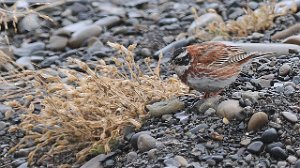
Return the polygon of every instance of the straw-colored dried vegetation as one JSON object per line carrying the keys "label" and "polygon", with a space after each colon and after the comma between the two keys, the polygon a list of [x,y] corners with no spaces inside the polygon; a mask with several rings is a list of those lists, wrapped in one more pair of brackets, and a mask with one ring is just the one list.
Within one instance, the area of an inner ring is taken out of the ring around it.
{"label": "straw-colored dried vegetation", "polygon": [[[293,13],[297,11],[297,5],[295,4],[290,8],[284,7],[283,6],[281,11],[280,12],[276,12],[276,6],[275,1],[271,1],[260,5],[260,7],[254,11],[249,8],[245,9],[244,8],[245,13],[244,15],[235,20],[229,20],[223,23],[217,23],[213,22],[209,24],[206,28],[207,31],[211,34],[216,35],[227,36],[231,36],[241,37],[246,36],[254,32],[260,32],[269,29],[274,23],[274,21],[276,17],[285,15],[289,13]],[[281,7],[280,4],[277,4],[278,7]]]}
{"label": "straw-colored dried vegetation", "polygon": [[[35,73],[35,79],[36,97],[42,97],[42,99],[37,99],[30,104],[28,109],[28,113],[23,116],[19,128],[26,131],[26,135],[17,146],[9,151],[12,152],[25,146],[28,142],[33,140],[37,147],[30,153],[28,158],[30,163],[37,163],[41,161],[46,161],[57,154],[68,152],[76,152],[77,163],[83,161],[89,153],[101,153],[110,151],[121,135],[124,127],[129,126],[133,126],[138,129],[141,125],[141,120],[146,116],[144,106],[150,102],[166,99],[186,93],[188,90],[177,78],[171,77],[165,79],[161,79],[159,73],[159,65],[154,69],[149,68],[150,60],[145,58],[144,64],[148,65],[147,74],[134,61],[133,51],[136,46],[132,45],[127,48],[121,45],[114,43],[109,43],[110,46],[118,50],[124,61],[122,62],[116,60],[114,65],[106,65],[104,61],[100,61],[93,71],[87,64],[76,59],[70,59],[69,61],[79,66],[85,73],[75,71],[68,69],[59,69],[58,72],[61,77],[51,75],[45,70],[40,70]],[[34,112],[35,106],[39,101],[43,107],[39,114]],[[35,132],[36,128],[41,131]]]}

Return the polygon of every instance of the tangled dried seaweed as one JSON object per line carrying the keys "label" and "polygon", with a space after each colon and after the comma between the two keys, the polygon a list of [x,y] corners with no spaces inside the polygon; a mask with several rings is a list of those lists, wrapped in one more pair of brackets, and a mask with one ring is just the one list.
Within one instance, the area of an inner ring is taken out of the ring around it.
{"label": "tangled dried seaweed", "polygon": [[[73,151],[77,152],[76,159],[78,163],[82,162],[90,152],[107,152],[111,150],[112,146],[120,136],[124,127],[132,125],[139,129],[141,125],[140,121],[146,116],[144,108],[149,102],[165,99],[186,93],[189,90],[177,79],[172,77],[162,80],[159,76],[159,65],[153,70],[148,66],[148,71],[153,72],[147,76],[134,61],[133,56],[134,45],[129,46],[128,49],[121,45],[114,43],[109,43],[110,46],[118,50],[123,57],[124,62],[120,62],[116,60],[116,66],[105,65],[104,61],[100,61],[96,70],[91,70],[87,64],[76,59],[70,59],[70,62],[78,65],[85,73],[80,73],[74,70],[64,69],[60,69],[59,73],[66,78],[50,75],[45,71],[38,71],[36,77],[36,88],[39,88],[44,98],[40,102],[44,107],[39,114],[35,114],[33,102],[29,107],[28,114],[24,115],[21,123],[20,128],[26,131],[26,135],[15,148],[11,149],[10,153],[25,146],[28,141],[34,140],[36,147],[29,155],[28,160],[31,163],[37,163],[48,159],[66,151]],[[38,132],[34,131],[37,127],[42,130]],[[149,59],[144,62],[149,66]]]}

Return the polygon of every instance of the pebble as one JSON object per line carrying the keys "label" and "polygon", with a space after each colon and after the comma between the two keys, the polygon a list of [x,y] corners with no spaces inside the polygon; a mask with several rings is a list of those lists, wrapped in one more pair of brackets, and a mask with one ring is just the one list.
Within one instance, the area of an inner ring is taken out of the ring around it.
{"label": "pebble", "polygon": [[173,158],[180,164],[181,167],[187,167],[188,166],[188,162],[184,157],[177,155]]}
{"label": "pebble", "polygon": [[285,150],[280,147],[276,146],[278,147],[274,147],[270,150],[269,154],[270,153],[273,158],[274,156],[274,158],[279,160],[283,160],[287,159],[288,156]]}
{"label": "pebble", "polygon": [[204,129],[205,131],[208,127],[208,125],[206,124],[200,124],[196,126],[189,131],[194,134],[195,134],[199,132],[204,132]]}
{"label": "pebble", "polygon": [[289,112],[285,112],[287,111],[283,112],[282,113],[283,117],[288,121],[294,123],[298,121],[298,119],[296,115],[296,114]]}
{"label": "pebble", "polygon": [[2,121],[0,121],[0,131],[4,130],[4,129],[10,125],[9,123]]}
{"label": "pebble", "polygon": [[76,15],[80,13],[88,12],[89,10],[89,8],[87,6],[77,2],[73,3],[69,8],[72,12],[72,15]]}
{"label": "pebble", "polygon": [[14,48],[13,51],[14,55],[18,56],[19,57],[23,57],[32,56],[30,55],[37,51],[40,51],[45,49],[45,43],[41,42],[33,42],[35,43],[22,44],[21,48]]}
{"label": "pebble", "polygon": [[208,24],[213,22],[218,23],[222,23],[224,22],[221,16],[215,13],[207,13],[205,14],[204,14],[199,17],[192,23],[188,29],[188,33],[189,31],[190,33],[195,31],[196,30],[201,28],[205,28]]}
{"label": "pebble", "polygon": [[279,69],[279,75],[284,76],[288,75],[291,70],[291,66],[287,63],[283,64]]}
{"label": "pebble", "polygon": [[261,138],[264,143],[270,143],[276,141],[278,139],[278,135],[276,129],[272,128],[268,128],[270,129],[265,130],[263,133]]}
{"label": "pebble", "polygon": [[247,150],[252,153],[254,154],[258,154],[262,152],[264,148],[264,146],[263,142],[259,141],[255,141],[251,143],[247,146]]}
{"label": "pebble", "polygon": [[285,161],[278,161],[277,164],[278,168],[283,168],[287,167],[287,162]]}
{"label": "pebble", "polygon": [[82,46],[85,41],[92,37],[98,37],[100,34],[102,30],[102,28],[98,26],[94,25],[92,25],[85,27],[85,28],[75,32],[74,33],[69,41],[69,45],[73,48],[76,48]]}
{"label": "pebble", "polygon": [[297,160],[295,164],[295,167],[293,168],[300,168],[300,160]]}
{"label": "pebble", "polygon": [[158,117],[166,114],[170,114],[175,112],[184,108],[185,106],[184,102],[176,98],[175,99],[171,99],[154,103],[149,105],[146,105],[147,110],[148,110],[150,115],[156,117]]}
{"label": "pebble", "polygon": [[246,146],[250,144],[251,142],[251,138],[244,138],[246,139],[242,139],[240,142],[240,143],[242,146]]}
{"label": "pebble", "polygon": [[173,158],[168,158],[164,160],[164,163],[167,167],[178,168],[181,166],[179,162]]}
{"label": "pebble", "polygon": [[32,63],[31,62],[31,57],[22,57],[16,60],[16,62],[17,64],[23,67],[24,67],[29,70],[34,70],[35,69]]}
{"label": "pebble", "polygon": [[148,158],[151,160],[155,160],[157,156],[158,149],[152,149],[147,152],[148,154]]}
{"label": "pebble", "polygon": [[226,118],[230,120],[236,118],[237,118],[241,115],[238,113],[241,113],[243,109],[239,104],[239,101],[237,100],[226,100],[222,102],[218,105],[217,109],[217,113],[218,115]]}
{"label": "pebble", "polygon": [[267,145],[266,150],[266,151],[270,153],[271,149],[275,147],[277,147],[284,148],[284,144],[280,142],[274,142],[272,143]]}
{"label": "pebble", "polygon": [[71,33],[82,30],[83,29],[92,24],[93,24],[93,21],[91,20],[85,20],[83,21],[82,21],[72,24],[66,26],[62,28],[55,31],[54,34],[55,35],[67,36],[68,37]]}
{"label": "pebble", "polygon": [[129,152],[127,155],[126,158],[127,163],[131,163],[136,161],[138,157],[138,154],[136,152],[132,151],[133,152]]}
{"label": "pebble", "polygon": [[145,152],[150,150],[151,149],[156,148],[157,140],[151,136],[147,134],[143,134],[138,137],[137,146],[139,151],[141,152]]}
{"label": "pebble", "polygon": [[287,160],[290,164],[294,164],[297,160],[297,157],[293,155],[289,155],[287,159]]}
{"label": "pebble", "polygon": [[40,19],[39,18],[38,14],[34,13],[28,13],[30,14],[26,14],[22,20],[18,23],[18,30],[23,33],[27,31],[29,32],[34,31],[39,28],[41,27],[41,23],[42,23]]}
{"label": "pebble", "polygon": [[45,60],[40,63],[41,67],[43,68],[48,67],[53,64],[57,61],[59,60],[59,56],[52,56],[45,59]]}
{"label": "pebble", "polygon": [[47,48],[49,48],[51,50],[64,50],[67,45],[68,41],[68,38],[60,36],[59,36],[53,35],[55,36],[51,36],[49,40],[49,45],[48,43]]}
{"label": "pebble", "polygon": [[103,18],[102,18],[96,21],[94,24],[95,25],[102,27],[110,28],[111,27],[119,23],[121,20],[119,16],[108,16]]}
{"label": "pebble", "polygon": [[130,140],[130,144],[136,149],[138,148],[137,144],[139,136],[145,134],[151,135],[150,134],[152,133],[149,131],[140,131],[142,132],[135,133],[135,134],[131,136]]}
{"label": "pebble", "polygon": [[26,162],[22,164],[17,167],[18,168],[28,168],[28,162]]}
{"label": "pebble", "polygon": [[261,128],[268,123],[268,115],[266,113],[262,112],[257,112],[253,114],[250,119],[248,123],[248,131],[255,131]]}

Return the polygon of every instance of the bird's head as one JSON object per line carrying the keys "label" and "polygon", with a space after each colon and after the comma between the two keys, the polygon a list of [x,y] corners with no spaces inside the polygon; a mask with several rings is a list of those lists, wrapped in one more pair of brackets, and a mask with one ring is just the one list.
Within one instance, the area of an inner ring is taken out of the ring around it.
{"label": "bird's head", "polygon": [[172,69],[176,72],[178,76],[180,76],[184,75],[185,71],[191,66],[191,58],[189,53],[187,49],[187,47],[182,47],[177,49],[176,49],[173,54],[173,56],[171,60],[171,65]]}

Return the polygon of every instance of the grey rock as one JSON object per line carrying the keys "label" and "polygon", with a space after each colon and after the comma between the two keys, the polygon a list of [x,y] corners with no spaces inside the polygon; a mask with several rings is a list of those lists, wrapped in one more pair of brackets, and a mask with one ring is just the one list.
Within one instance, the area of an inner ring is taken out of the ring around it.
{"label": "grey rock", "polygon": [[12,161],[12,165],[13,167],[17,167],[23,164],[23,163],[27,163],[26,160],[25,156],[24,158],[18,158]]}
{"label": "grey rock", "polygon": [[168,158],[164,160],[164,163],[167,167],[178,168],[180,167],[180,163],[179,163],[173,158]]}
{"label": "grey rock", "polygon": [[21,57],[30,56],[32,56],[30,55],[37,51],[40,51],[45,49],[45,43],[41,42],[33,42],[35,43],[22,44],[21,48],[15,48],[13,49],[14,55]]}
{"label": "grey rock", "polygon": [[152,133],[149,131],[143,131],[136,133],[133,135],[132,136],[130,139],[130,143],[135,149],[139,149],[138,148],[137,144],[139,136],[145,134],[151,135],[150,134]]}
{"label": "grey rock", "polygon": [[92,6],[98,7],[99,10],[103,12],[108,14],[115,15],[122,17],[124,17],[126,14],[126,12],[124,8],[118,7],[114,5],[111,3],[95,2],[91,4],[94,5]]}
{"label": "grey rock", "polygon": [[18,168],[28,168],[28,162],[26,162],[22,164],[17,167]]}
{"label": "grey rock", "polygon": [[277,131],[273,128],[268,128],[270,129],[265,130],[262,135],[262,141],[265,143],[270,143],[276,141],[278,139],[278,135]]}
{"label": "grey rock", "polygon": [[202,15],[195,20],[190,26],[188,29],[188,32],[192,32],[196,30],[197,29],[206,27],[208,24],[213,22],[218,23],[223,23],[223,20],[221,16],[215,13],[207,13],[203,15]]}
{"label": "grey rock", "polygon": [[244,10],[240,8],[236,8],[235,7],[234,12],[230,13],[232,14],[229,14],[228,18],[230,19],[234,19],[234,20],[238,18],[240,16],[244,14]]}
{"label": "grey rock", "polygon": [[284,76],[288,75],[291,70],[291,66],[288,64],[286,63],[282,65],[279,69],[279,75]]}
{"label": "grey rock", "polygon": [[160,19],[159,24],[162,25],[167,25],[175,23],[179,22],[178,21],[178,19],[176,18],[162,18],[164,19]]}
{"label": "grey rock", "polygon": [[29,153],[35,149],[35,147],[31,147],[29,148],[23,148],[18,150],[14,153],[14,157],[18,158],[23,157],[27,157]]}
{"label": "grey rock", "polygon": [[12,107],[6,105],[0,104],[0,113],[5,113],[9,111],[12,111]]}
{"label": "grey rock", "polygon": [[251,142],[251,138],[244,138],[246,139],[242,139],[240,142],[241,145],[246,146],[250,144]]}
{"label": "grey rock", "polygon": [[259,4],[258,3],[254,1],[250,1],[248,4],[249,8],[253,10],[257,9],[259,6]]}
{"label": "grey rock", "polygon": [[296,85],[300,84],[300,76],[294,76],[292,80]]}
{"label": "grey rock", "polygon": [[185,107],[185,103],[182,101],[176,98],[175,99],[171,99],[154,103],[152,104],[146,105],[146,107],[148,110],[150,115],[156,117],[162,116],[162,115],[166,114],[170,114],[182,109]]}
{"label": "grey rock", "polygon": [[126,162],[129,163],[135,162],[137,160],[138,156],[136,152],[132,151],[133,152],[129,152],[126,156]]}
{"label": "grey rock", "polygon": [[293,155],[289,155],[287,159],[287,160],[290,164],[294,164],[297,160],[297,157]]}
{"label": "grey rock", "polygon": [[30,58],[31,62],[38,63],[44,60],[44,57],[42,56],[30,56]]}
{"label": "grey rock", "polygon": [[295,89],[292,85],[288,85],[284,87],[284,94],[287,96],[294,94],[296,90]]}
{"label": "grey rock", "polygon": [[298,119],[296,115],[297,114],[294,114],[290,112],[282,112],[283,117],[288,121],[294,123],[298,121]]}
{"label": "grey rock", "polygon": [[32,63],[31,62],[31,58],[29,57],[22,57],[17,60],[16,61],[17,64],[21,66],[27,68],[25,69],[34,70],[35,69]]}
{"label": "grey rock", "polygon": [[42,21],[40,20],[38,15],[34,13],[30,13],[30,14],[25,15],[23,19],[19,22],[18,26],[18,30],[21,32],[27,32],[25,31],[31,32],[29,31],[34,31],[39,28],[41,27],[41,25]]}
{"label": "grey rock", "polygon": [[151,136],[147,134],[143,134],[138,137],[137,146],[139,150],[139,151],[144,152],[149,151],[151,149],[156,148],[156,145],[158,141],[154,138]]}
{"label": "grey rock", "polygon": [[60,36],[57,36],[53,35],[55,36],[51,36],[49,40],[49,44],[47,46],[49,49],[54,50],[61,50],[65,49],[65,46],[66,48],[68,42],[68,38]]}
{"label": "grey rock", "polygon": [[181,167],[187,167],[188,165],[188,161],[182,156],[177,155],[173,158],[180,164]]}
{"label": "grey rock", "polygon": [[280,160],[284,160],[287,159],[288,155],[286,151],[280,147],[273,147],[270,151],[270,155],[276,159]]}
{"label": "grey rock", "polygon": [[195,127],[189,131],[192,133],[195,134],[199,132],[203,132],[204,130],[208,129],[208,125],[203,123],[204,124],[200,124]]}
{"label": "grey rock", "polygon": [[286,165],[288,165],[286,161],[278,161],[277,164],[278,168],[284,168],[288,166]]}
{"label": "grey rock", "polygon": [[107,27],[109,28],[117,24],[121,21],[121,18],[117,16],[109,16],[102,18],[95,22],[94,25],[96,25],[102,27]]}
{"label": "grey rock", "polygon": [[76,15],[80,13],[89,11],[89,8],[87,6],[80,3],[79,3],[75,2],[77,3],[72,4],[69,9],[71,10],[73,15]]}
{"label": "grey rock", "polygon": [[74,48],[80,47],[83,43],[87,40],[92,37],[98,37],[100,34],[102,30],[101,27],[95,25],[91,25],[86,27],[85,28],[75,32],[72,36],[70,40],[69,41],[69,45]]}
{"label": "grey rock", "polygon": [[48,67],[52,64],[56,62],[58,59],[59,61],[59,56],[52,56],[45,59],[45,60],[40,63],[40,64],[42,68]]}
{"label": "grey rock", "polygon": [[284,146],[284,144],[280,142],[274,142],[272,143],[267,145],[266,150],[266,151],[270,153],[271,149],[275,148],[273,147],[278,147],[283,148]]}
{"label": "grey rock", "polygon": [[281,93],[284,92],[284,87],[283,83],[274,83],[274,85],[273,85],[275,90],[277,93]]}
{"label": "grey rock", "polygon": [[91,20],[85,20],[83,21],[82,21],[69,25],[57,30],[57,31],[54,32],[54,35],[67,35],[67,36],[71,33],[73,32],[80,31],[80,30],[85,28],[93,23],[93,21]]}
{"label": "grey rock", "polygon": [[156,160],[157,156],[158,149],[152,149],[147,152],[148,156],[149,159],[152,160]]}
{"label": "grey rock", "polygon": [[2,121],[0,121],[0,131],[4,130],[4,129],[10,125],[9,123]]}
{"label": "grey rock", "polygon": [[254,154],[258,154],[262,152],[264,147],[264,146],[263,142],[259,141],[255,141],[251,143],[247,146],[247,150],[252,153]]}

